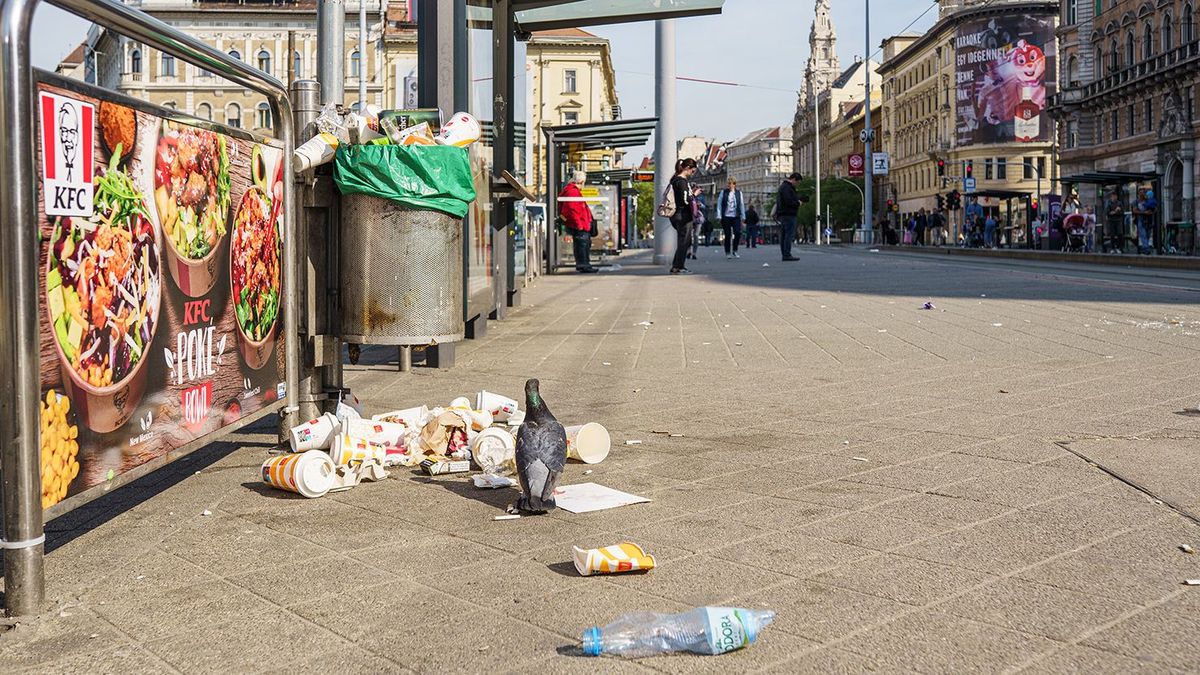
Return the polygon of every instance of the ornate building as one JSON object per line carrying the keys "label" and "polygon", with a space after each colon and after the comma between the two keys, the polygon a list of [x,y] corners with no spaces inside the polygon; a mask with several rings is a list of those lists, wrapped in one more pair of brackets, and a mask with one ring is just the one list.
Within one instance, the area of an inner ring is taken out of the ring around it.
{"label": "ornate building", "polygon": [[1057,118],[1063,181],[1074,180],[1082,203],[1101,207],[1105,191],[1116,190],[1128,205],[1138,186],[1158,187],[1161,221],[1170,233],[1180,223],[1195,223],[1196,180],[1196,140],[1200,132],[1195,119],[1196,84],[1200,77],[1200,49],[1195,22],[1198,3],[1193,0],[1063,0],[1058,34],[1064,66],[1060,75],[1060,94],[1052,100],[1051,113]]}
{"label": "ornate building", "polygon": [[738,186],[749,199],[760,204],[772,195],[792,169],[792,129],[788,127],[771,127],[751,132],[726,147],[727,155],[724,167],[728,176],[737,180]]}

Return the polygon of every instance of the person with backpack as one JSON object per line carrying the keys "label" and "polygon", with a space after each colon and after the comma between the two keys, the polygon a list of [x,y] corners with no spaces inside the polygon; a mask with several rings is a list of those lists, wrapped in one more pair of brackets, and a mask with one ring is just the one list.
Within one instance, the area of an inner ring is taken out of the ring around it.
{"label": "person with backpack", "polygon": [[780,225],[780,246],[783,261],[796,261],[800,259],[792,256],[792,245],[796,236],[796,224],[798,211],[801,201],[796,189],[802,178],[801,174],[797,172],[792,172],[778,189],[776,197],[776,212],[778,221]]}
{"label": "person with backpack", "polygon": [[742,224],[747,220],[747,214],[741,191],[737,189],[737,180],[731,177],[727,183],[727,188],[722,190],[718,198],[718,211],[724,235],[724,247],[727,259],[740,257],[738,251],[741,238]]}
{"label": "person with backpack", "polygon": [[677,234],[677,244],[670,270],[671,274],[688,274],[692,273],[686,267],[686,261],[690,246],[693,219],[692,198],[689,181],[698,168],[695,159],[687,158],[676,162],[675,172],[662,196],[662,201],[657,210],[659,216],[668,218]]}
{"label": "person with backpack", "polygon": [[745,217],[746,229],[747,233],[746,244],[747,248],[757,248],[759,233],[759,226],[760,220],[759,215],[753,204],[747,206]]}

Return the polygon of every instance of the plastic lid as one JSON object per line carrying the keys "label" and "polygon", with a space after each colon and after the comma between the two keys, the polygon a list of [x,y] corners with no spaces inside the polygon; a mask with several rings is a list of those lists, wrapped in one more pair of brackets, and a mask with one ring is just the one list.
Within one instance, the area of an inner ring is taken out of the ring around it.
{"label": "plastic lid", "polygon": [[601,639],[601,628],[594,626],[583,632],[581,640],[583,653],[588,656],[599,656],[602,650]]}

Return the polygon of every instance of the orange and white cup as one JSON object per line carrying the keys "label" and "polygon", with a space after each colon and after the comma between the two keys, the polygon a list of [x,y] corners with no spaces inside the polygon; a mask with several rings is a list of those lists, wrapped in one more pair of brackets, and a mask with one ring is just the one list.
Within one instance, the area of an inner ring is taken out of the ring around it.
{"label": "orange and white cup", "polygon": [[654,556],[647,554],[639,545],[629,542],[624,542],[620,544],[597,549],[583,549],[573,546],[575,566],[580,575],[585,576],[596,574],[610,574],[653,569],[656,563]]}
{"label": "orange and white cup", "polygon": [[607,456],[611,449],[611,438],[606,428],[595,422],[582,425],[567,427],[566,431],[568,446],[568,456],[588,464],[596,464],[602,462]]}
{"label": "orange and white cup", "polygon": [[387,448],[360,436],[353,436],[343,433],[335,437],[329,455],[333,463],[338,466],[347,466],[361,463],[369,459],[375,460],[382,464],[387,456]]}
{"label": "orange and white cup", "polygon": [[480,123],[474,116],[465,112],[456,112],[442,127],[435,139],[438,144],[459,147],[465,147],[476,142],[481,138],[482,130]]}
{"label": "orange and white cup", "polygon": [[326,413],[321,416],[290,429],[289,434],[290,446],[293,453],[317,449],[325,449],[329,447],[333,439],[341,431],[341,423],[337,417],[330,413]]}
{"label": "orange and white cup", "polygon": [[488,412],[492,414],[494,421],[501,422],[505,421],[518,410],[518,404],[516,400],[494,393],[483,390],[477,394],[475,409]]}
{"label": "orange and white cup", "polygon": [[281,455],[270,458],[264,462],[261,468],[261,475],[264,483],[280,489],[298,493],[307,498],[318,498],[329,492],[333,486],[336,478],[334,465],[329,456],[320,450],[310,450],[305,452]]}

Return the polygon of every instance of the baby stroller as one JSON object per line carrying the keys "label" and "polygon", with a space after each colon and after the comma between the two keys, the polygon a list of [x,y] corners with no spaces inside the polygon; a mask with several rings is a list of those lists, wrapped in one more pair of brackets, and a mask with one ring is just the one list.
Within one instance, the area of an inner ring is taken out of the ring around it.
{"label": "baby stroller", "polygon": [[1071,252],[1081,252],[1085,251],[1087,230],[1086,227],[1086,219],[1084,215],[1076,213],[1066,216],[1063,222],[1063,228],[1065,235],[1065,245],[1064,250]]}

